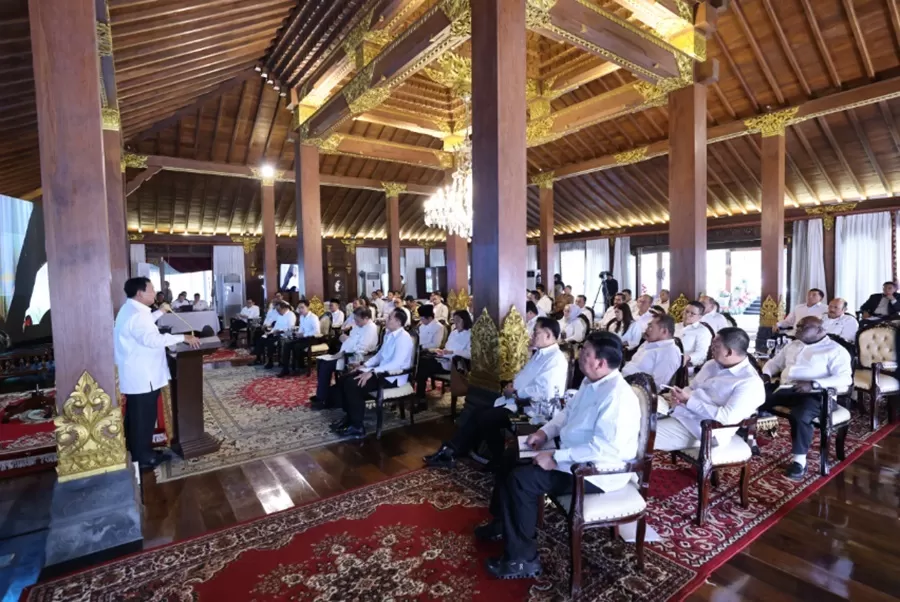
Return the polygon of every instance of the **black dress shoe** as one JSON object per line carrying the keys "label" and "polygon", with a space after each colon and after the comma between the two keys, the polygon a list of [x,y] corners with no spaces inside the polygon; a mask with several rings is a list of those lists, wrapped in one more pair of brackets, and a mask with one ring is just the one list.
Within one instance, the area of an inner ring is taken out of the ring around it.
{"label": "black dress shoe", "polygon": [[347,418],[343,418],[333,422],[329,425],[329,429],[333,432],[337,433],[345,429],[349,426],[349,422]]}
{"label": "black dress shoe", "polygon": [[354,440],[358,440],[366,438],[366,432],[364,427],[351,425],[338,432],[341,437],[345,437]]}
{"label": "black dress shoe", "polygon": [[785,476],[789,479],[795,481],[801,481],[805,478],[806,470],[806,466],[802,466],[797,462],[792,462],[785,472]]}
{"label": "black dress shoe", "polygon": [[456,463],[454,451],[450,446],[445,444],[438,451],[433,454],[422,457],[427,467],[442,468],[453,468]]}
{"label": "black dress shoe", "polygon": [[502,523],[497,520],[493,520],[490,522],[476,527],[474,531],[475,536],[478,541],[489,542],[500,541],[503,537],[503,530]]}
{"label": "black dress shoe", "polygon": [[310,403],[310,409],[315,410],[323,410],[328,408],[328,404],[323,401],[315,400]]}
{"label": "black dress shoe", "polygon": [[146,472],[153,471],[154,469],[165,461],[161,456],[154,454],[150,459],[144,462],[139,462],[139,468],[141,472]]}
{"label": "black dress shoe", "polygon": [[529,561],[515,560],[508,560],[501,558],[492,558],[487,560],[486,567],[489,573],[496,578],[508,580],[515,579],[525,579],[534,578],[540,576],[542,572],[542,568],[539,556],[536,556],[533,560]]}

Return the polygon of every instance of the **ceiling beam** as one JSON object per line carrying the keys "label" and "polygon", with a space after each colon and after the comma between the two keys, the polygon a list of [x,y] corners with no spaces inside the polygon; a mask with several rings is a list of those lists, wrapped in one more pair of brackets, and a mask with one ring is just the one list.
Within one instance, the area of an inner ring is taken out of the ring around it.
{"label": "ceiling beam", "polygon": [[141,185],[162,170],[162,167],[158,166],[149,167],[145,168],[133,178],[126,183],[125,190],[125,196],[126,198],[133,193],[136,192]]}

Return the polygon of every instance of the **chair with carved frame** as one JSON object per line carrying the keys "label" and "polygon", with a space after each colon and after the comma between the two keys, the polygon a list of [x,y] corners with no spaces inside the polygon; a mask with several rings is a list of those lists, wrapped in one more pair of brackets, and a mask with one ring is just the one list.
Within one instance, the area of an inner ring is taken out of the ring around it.
{"label": "chair with carved frame", "polygon": [[858,361],[853,374],[853,386],[857,394],[857,401],[862,405],[867,397],[870,417],[870,427],[873,432],[878,428],[878,402],[884,399],[887,404],[890,423],[895,419],[894,402],[900,391],[900,372],[898,372],[898,354],[897,343],[900,336],[900,325],[890,322],[880,322],[861,328],[857,334],[856,345]]}
{"label": "chair with carved frame", "polygon": [[[586,529],[609,528],[611,537],[615,536],[617,526],[637,521],[636,540],[636,562],[638,570],[643,570],[643,551],[646,528],[647,502],[656,432],[657,394],[656,387],[651,377],[640,373],[626,377],[641,405],[641,428],[636,457],[622,466],[608,470],[589,463],[572,465],[571,470],[573,477],[573,493],[550,498],[554,505],[566,515],[571,548],[570,565],[570,592],[572,600],[577,600],[581,593],[582,565],[581,551],[583,534]],[[629,483],[621,489],[612,492],[586,494],[584,490],[584,479],[589,476],[618,474],[637,473],[638,484]],[[544,500],[544,495],[539,504],[539,526],[543,526]]]}
{"label": "chair with carved frame", "polygon": [[329,342],[332,340],[332,327],[331,329],[332,319],[330,313],[326,313],[319,319],[320,325],[320,335],[311,341],[307,348],[306,376],[310,376],[313,364],[313,359],[330,352]]}
{"label": "chair with carved frame", "polygon": [[[415,402],[417,398],[414,385],[418,364],[419,352],[414,352],[412,366],[406,369],[383,373],[383,376],[407,376],[407,383],[401,386],[385,388],[380,378],[378,382],[378,390],[368,393],[367,408],[374,408],[376,412],[376,438],[380,439],[382,433],[383,423],[384,401],[390,401],[396,403],[401,419],[405,419],[405,407],[407,400],[410,404],[410,424],[414,424]],[[412,334],[414,349],[418,349],[418,335]]]}

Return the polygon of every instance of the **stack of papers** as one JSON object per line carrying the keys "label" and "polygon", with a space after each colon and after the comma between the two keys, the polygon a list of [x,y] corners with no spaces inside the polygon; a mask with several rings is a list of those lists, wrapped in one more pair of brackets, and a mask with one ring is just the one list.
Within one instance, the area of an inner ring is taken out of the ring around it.
{"label": "stack of papers", "polygon": [[518,449],[520,458],[532,458],[542,451],[556,451],[558,448],[554,439],[550,439],[539,449],[533,449],[526,443],[528,436],[518,436]]}

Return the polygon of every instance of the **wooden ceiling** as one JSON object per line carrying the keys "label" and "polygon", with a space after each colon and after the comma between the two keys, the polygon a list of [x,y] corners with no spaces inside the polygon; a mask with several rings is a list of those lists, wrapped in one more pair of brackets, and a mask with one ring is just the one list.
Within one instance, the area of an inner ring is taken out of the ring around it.
{"label": "wooden ceiling", "polygon": [[[354,61],[341,56],[346,43],[361,26],[395,36],[428,13],[437,0],[199,0],[188,5],[180,0],[109,0],[118,91],[126,149],[134,153],[244,166],[271,163],[281,170],[293,170],[292,105],[302,104],[311,91],[324,90],[313,111],[341,90],[358,72]],[[707,56],[719,60],[719,80],[710,86],[707,115],[710,132],[750,118],[884,82],[900,94],[900,44],[900,17],[895,0],[732,0],[707,43]],[[547,142],[537,137],[528,151],[529,175],[551,172],[566,175],[555,183],[555,231],[562,235],[668,221],[668,160],[664,154],[629,166],[610,158],[667,140],[669,123],[665,105],[639,109],[599,121],[611,95],[635,89],[638,78],[627,70],[538,30],[528,34],[528,76],[539,82],[551,115],[575,125]],[[322,150],[321,174],[434,186],[444,181],[441,137],[464,126],[463,103],[427,69],[421,69],[394,88],[380,104],[330,130],[343,138],[335,151]],[[900,184],[900,100],[887,99],[825,114],[787,127],[787,206],[800,206],[892,196]],[[229,233],[256,232],[260,219],[258,185],[250,179],[163,170],[128,197],[128,229],[149,232]],[[0,193],[26,198],[41,186],[26,0],[7,0],[0,9]],[[709,216],[724,216],[758,212],[760,201],[759,137],[743,135],[710,143],[708,158]],[[376,190],[322,186],[323,235],[384,237],[384,194]],[[401,196],[401,236],[405,239],[440,239],[442,233],[424,227],[422,195]],[[294,183],[284,181],[276,186],[276,223],[281,236],[295,233]],[[598,6],[646,31],[635,9],[650,0],[594,0]],[[538,228],[538,192],[533,185],[528,190],[528,227],[532,236]],[[468,42],[455,48],[459,56],[469,56]]]}

